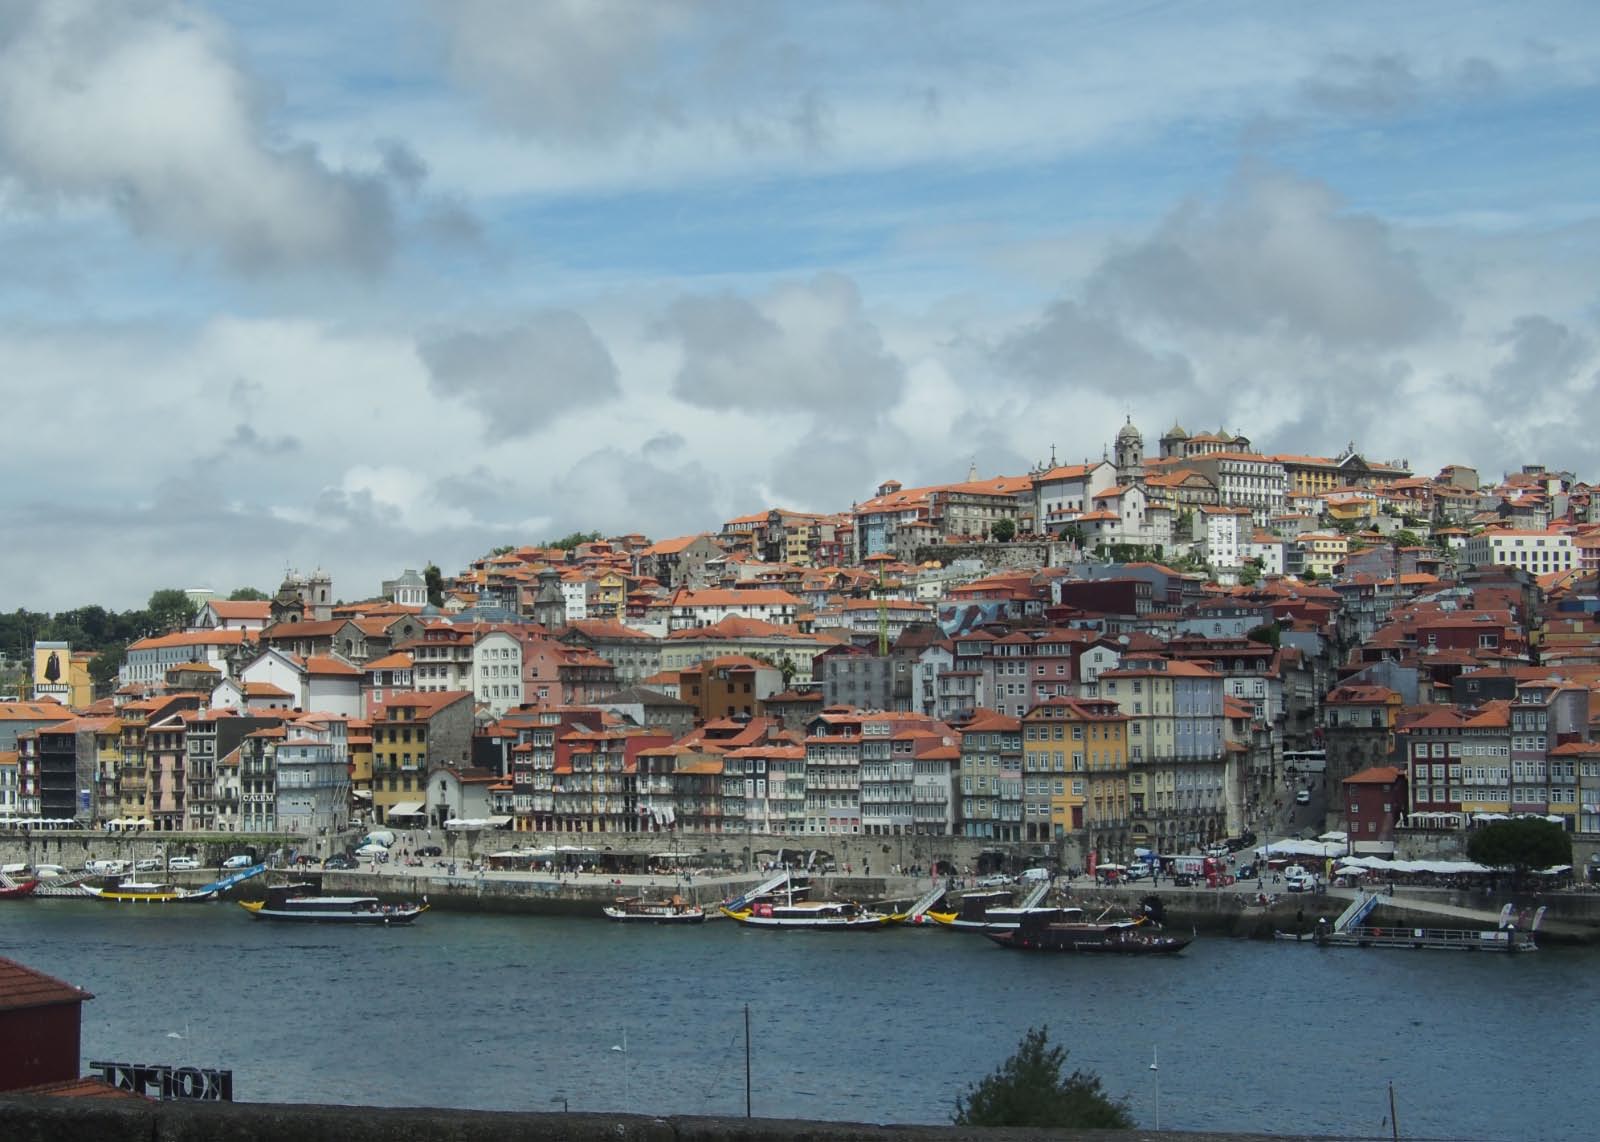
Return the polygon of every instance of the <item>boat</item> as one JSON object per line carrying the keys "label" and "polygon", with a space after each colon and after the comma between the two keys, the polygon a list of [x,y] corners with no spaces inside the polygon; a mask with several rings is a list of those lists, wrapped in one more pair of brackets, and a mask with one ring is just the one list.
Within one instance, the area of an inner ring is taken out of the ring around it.
{"label": "boat", "polygon": [[335,923],[390,926],[410,923],[429,908],[425,896],[420,903],[384,904],[375,896],[319,896],[315,885],[301,883],[270,887],[264,900],[239,902],[240,906],[259,919],[295,922]]}
{"label": "boat", "polygon": [[18,881],[8,876],[0,876],[0,899],[20,899],[29,897],[39,888],[39,881],[35,879]]}
{"label": "boat", "polygon": [[1034,887],[1020,903],[1014,903],[1014,893],[1010,890],[971,892],[962,895],[958,912],[929,911],[928,915],[937,924],[955,931],[988,932],[1014,930],[1027,917],[1046,919],[1077,913],[1081,917],[1081,909],[1065,909],[1043,906],[1041,902],[1049,890],[1049,884]]}
{"label": "boat", "polygon": [[1124,955],[1173,954],[1181,951],[1192,941],[1192,937],[1169,934],[1141,916],[1107,922],[1103,918],[1093,921],[1028,916],[1015,930],[983,933],[1002,947],[1021,951]]}
{"label": "boat", "polygon": [[882,929],[894,920],[890,914],[866,908],[854,901],[804,899],[809,892],[809,885],[795,883],[790,873],[782,873],[754,891],[719,906],[721,914],[745,926],[754,928],[841,931]]}
{"label": "boat", "polygon": [[134,879],[125,879],[112,886],[96,888],[89,886],[83,886],[88,893],[102,900],[115,903],[156,903],[199,902],[214,899],[215,889],[188,890],[172,883],[139,881]]}
{"label": "boat", "polygon": [[666,900],[649,900],[642,897],[617,898],[613,904],[604,906],[602,910],[605,916],[614,921],[665,924],[701,924],[706,918],[705,910],[700,906],[686,902],[680,895],[675,894]]}

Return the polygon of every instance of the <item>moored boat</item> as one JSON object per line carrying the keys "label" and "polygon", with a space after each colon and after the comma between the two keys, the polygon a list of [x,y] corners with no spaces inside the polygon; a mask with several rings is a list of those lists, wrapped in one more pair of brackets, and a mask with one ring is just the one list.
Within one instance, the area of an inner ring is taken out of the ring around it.
{"label": "moored boat", "polygon": [[959,911],[930,911],[926,914],[937,924],[954,931],[989,932],[1014,930],[1027,918],[1082,918],[1082,909],[1048,907],[1030,903],[1014,904],[1014,894],[1007,889],[988,892],[968,892],[961,898]]}
{"label": "moored boat", "polygon": [[157,903],[198,902],[212,899],[216,893],[212,889],[188,890],[174,884],[161,882],[147,882],[125,879],[112,886],[97,888],[85,886],[86,891],[102,900],[114,903]]}
{"label": "moored boat", "polygon": [[0,883],[0,899],[19,899],[31,896],[39,886],[39,880],[26,880],[18,881],[8,877],[4,877],[4,883]]}
{"label": "moored boat", "polygon": [[781,876],[752,893],[719,906],[719,912],[748,928],[844,931],[880,929],[894,920],[890,914],[866,908],[854,901],[802,899],[809,886],[794,884],[792,877]]}
{"label": "moored boat", "polygon": [[375,896],[324,896],[316,894],[316,887],[307,883],[270,887],[264,900],[238,902],[256,918],[292,922],[335,923],[387,926],[409,924],[429,908],[425,897],[421,903],[384,904]]}
{"label": "moored boat", "polygon": [[681,896],[675,894],[667,900],[648,900],[642,897],[618,898],[613,904],[604,906],[602,910],[605,916],[614,921],[665,924],[695,924],[703,922],[706,917],[705,911],[701,906],[685,902]]}
{"label": "moored boat", "polygon": [[1141,904],[1140,915],[1108,919],[1109,911],[1092,920],[1087,920],[1080,909],[1064,909],[1059,916],[1027,915],[1014,930],[984,933],[1003,947],[1026,951],[1124,955],[1169,954],[1180,952],[1192,941],[1192,937],[1169,934],[1160,927],[1164,915],[1159,898],[1147,897]]}

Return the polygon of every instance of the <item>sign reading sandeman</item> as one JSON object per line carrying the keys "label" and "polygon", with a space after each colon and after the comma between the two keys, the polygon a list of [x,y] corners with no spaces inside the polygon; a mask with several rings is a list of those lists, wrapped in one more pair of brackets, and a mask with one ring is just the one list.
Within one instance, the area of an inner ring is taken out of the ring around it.
{"label": "sign reading sandeman", "polygon": [[177,1067],[161,1064],[133,1064],[117,1062],[91,1061],[89,1067],[100,1074],[107,1082],[118,1089],[166,1100],[232,1101],[232,1071],[228,1070]]}

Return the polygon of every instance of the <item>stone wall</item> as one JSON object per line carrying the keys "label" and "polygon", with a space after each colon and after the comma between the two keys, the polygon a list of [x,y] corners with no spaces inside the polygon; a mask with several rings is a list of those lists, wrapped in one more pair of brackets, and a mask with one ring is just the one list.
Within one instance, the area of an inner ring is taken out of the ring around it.
{"label": "stone wall", "polygon": [[1072,543],[1036,541],[1019,541],[1010,543],[993,542],[920,545],[914,552],[913,562],[920,563],[932,561],[945,565],[960,559],[978,560],[987,569],[1019,569],[1066,565],[1077,560],[1078,552]]}

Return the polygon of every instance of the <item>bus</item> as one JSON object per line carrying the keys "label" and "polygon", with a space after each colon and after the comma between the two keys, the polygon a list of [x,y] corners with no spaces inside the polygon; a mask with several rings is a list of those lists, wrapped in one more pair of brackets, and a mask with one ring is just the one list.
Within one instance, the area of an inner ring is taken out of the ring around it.
{"label": "bus", "polygon": [[1314,750],[1285,750],[1283,754],[1283,765],[1286,772],[1305,773],[1323,773],[1326,769],[1326,751],[1322,749]]}

